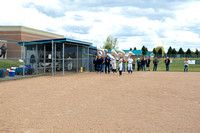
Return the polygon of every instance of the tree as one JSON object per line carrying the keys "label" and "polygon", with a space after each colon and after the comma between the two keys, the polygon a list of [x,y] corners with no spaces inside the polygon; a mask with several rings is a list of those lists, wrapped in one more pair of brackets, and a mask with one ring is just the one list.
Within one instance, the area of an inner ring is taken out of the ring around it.
{"label": "tree", "polygon": [[196,49],[195,53],[198,59],[199,52],[198,49]]}
{"label": "tree", "polygon": [[168,56],[171,56],[172,52],[172,47],[170,46],[167,53]]}
{"label": "tree", "polygon": [[104,41],[104,45],[103,48],[106,49],[112,50],[113,48],[115,50],[119,48],[117,47],[118,43],[117,38],[113,38],[112,36],[108,36],[105,42]]}
{"label": "tree", "polygon": [[137,50],[135,46],[134,49],[135,50]]}
{"label": "tree", "polygon": [[178,55],[179,53],[181,58],[184,54],[184,52],[182,48],[180,48],[178,52]]}
{"label": "tree", "polygon": [[154,47],[153,52],[154,56],[158,55],[157,54],[157,52],[155,48]]}
{"label": "tree", "polygon": [[186,57],[190,57],[192,52],[191,52],[190,48],[188,48],[185,54],[186,54]]}
{"label": "tree", "polygon": [[161,57],[162,55],[163,57],[165,52],[164,51],[164,47],[162,46],[158,46],[157,48],[156,46],[156,50],[158,54],[158,50],[161,49],[162,51]]}
{"label": "tree", "polygon": [[162,54],[163,52],[161,47],[160,49],[158,49],[157,55],[158,53],[159,57],[162,57]]}
{"label": "tree", "polygon": [[177,52],[175,48],[174,47],[172,50],[172,55],[175,59]]}
{"label": "tree", "polygon": [[132,48],[129,49],[132,50]]}
{"label": "tree", "polygon": [[148,50],[144,45],[141,50],[142,50],[142,54],[145,55],[147,54]]}

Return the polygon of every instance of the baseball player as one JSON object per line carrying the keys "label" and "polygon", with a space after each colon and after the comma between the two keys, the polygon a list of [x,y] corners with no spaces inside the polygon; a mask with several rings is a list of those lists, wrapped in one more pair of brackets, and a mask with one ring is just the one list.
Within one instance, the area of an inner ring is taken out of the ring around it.
{"label": "baseball player", "polygon": [[118,65],[119,69],[119,74],[121,77],[122,73],[123,65],[123,61],[122,57],[120,57],[119,62],[119,67]]}
{"label": "baseball player", "polygon": [[132,68],[133,60],[134,59],[130,58],[127,60],[128,64],[128,72],[130,75],[130,71],[132,75]]}

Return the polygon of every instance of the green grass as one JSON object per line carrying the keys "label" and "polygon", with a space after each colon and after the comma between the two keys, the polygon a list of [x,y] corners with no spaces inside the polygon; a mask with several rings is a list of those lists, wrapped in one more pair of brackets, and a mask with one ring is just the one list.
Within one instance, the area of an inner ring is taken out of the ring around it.
{"label": "green grass", "polygon": [[0,60],[0,68],[3,69],[14,67],[20,67],[18,66],[22,65],[24,64],[18,61],[12,60]]}

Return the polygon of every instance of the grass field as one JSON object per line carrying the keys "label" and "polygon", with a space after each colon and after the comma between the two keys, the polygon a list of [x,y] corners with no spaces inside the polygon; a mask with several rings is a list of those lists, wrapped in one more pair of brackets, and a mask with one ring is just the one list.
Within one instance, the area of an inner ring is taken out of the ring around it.
{"label": "grass field", "polygon": [[10,60],[0,60],[0,68],[7,69],[5,68],[18,67],[24,63],[18,62],[20,61]]}
{"label": "grass field", "polygon": [[[169,59],[172,60],[172,64],[171,62],[170,65],[169,71],[174,72],[183,72],[184,70],[184,59]],[[200,72],[200,63],[200,59],[188,59],[191,60],[196,60],[199,64],[195,64],[195,65],[190,64],[188,70],[190,72]],[[159,59],[159,63],[157,69],[157,71],[166,71],[166,66],[164,62],[165,59]],[[151,59],[150,68],[151,71],[153,71],[153,65],[154,67],[153,63],[153,59]],[[137,68],[137,62],[136,64],[136,68],[135,71]]]}

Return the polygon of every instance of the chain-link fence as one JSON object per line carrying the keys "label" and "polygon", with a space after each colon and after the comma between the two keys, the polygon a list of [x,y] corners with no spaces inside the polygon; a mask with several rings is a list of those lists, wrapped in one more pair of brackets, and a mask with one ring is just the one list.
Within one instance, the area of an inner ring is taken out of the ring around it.
{"label": "chain-link fence", "polygon": [[[0,80],[6,80],[13,79],[43,75],[59,75],[74,74],[74,73],[94,71],[93,60],[95,56],[96,50],[97,52],[96,48],[91,48],[88,46],[81,45],[70,43],[64,44],[66,43],[58,43],[52,42],[54,43],[42,44],[24,45],[20,46],[20,50],[13,50],[7,49],[6,52],[7,56],[4,58],[0,58]],[[15,53],[19,53],[19,55],[17,54],[17,56],[13,56],[9,58],[9,55],[16,55]]]}

